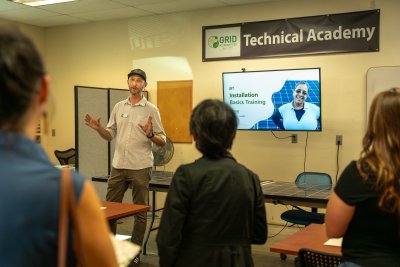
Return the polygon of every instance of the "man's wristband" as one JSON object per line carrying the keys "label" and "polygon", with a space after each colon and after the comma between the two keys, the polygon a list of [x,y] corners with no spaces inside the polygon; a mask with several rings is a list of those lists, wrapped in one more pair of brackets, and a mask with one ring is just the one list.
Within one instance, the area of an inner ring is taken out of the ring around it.
{"label": "man's wristband", "polygon": [[148,136],[147,137],[148,139],[152,139],[155,135],[154,136],[154,132],[150,132],[152,133]]}

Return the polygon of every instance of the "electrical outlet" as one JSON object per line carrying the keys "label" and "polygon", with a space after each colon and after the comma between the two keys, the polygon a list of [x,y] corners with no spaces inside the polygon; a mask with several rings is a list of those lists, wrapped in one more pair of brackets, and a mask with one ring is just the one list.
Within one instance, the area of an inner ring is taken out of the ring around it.
{"label": "electrical outlet", "polygon": [[291,142],[293,143],[297,143],[298,140],[297,135],[298,134],[292,134],[291,137]]}
{"label": "electrical outlet", "polygon": [[335,144],[338,145],[343,145],[343,139],[342,135],[336,135],[336,139]]}

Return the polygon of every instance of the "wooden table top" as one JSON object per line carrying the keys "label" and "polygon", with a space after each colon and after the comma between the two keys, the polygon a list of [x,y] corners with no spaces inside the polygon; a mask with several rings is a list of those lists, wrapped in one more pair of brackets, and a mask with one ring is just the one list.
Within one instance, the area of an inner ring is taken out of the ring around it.
{"label": "wooden table top", "polygon": [[137,213],[148,211],[150,207],[146,205],[141,205],[126,203],[112,202],[102,201],[101,204],[105,213],[106,219],[109,220],[114,220],[119,219],[133,215]]}
{"label": "wooden table top", "polygon": [[284,254],[297,255],[300,248],[307,248],[315,250],[329,253],[334,254],[341,255],[341,247],[336,246],[324,245],[325,242],[329,239],[326,235],[325,228],[325,224],[310,224],[310,225],[300,230],[294,234],[274,244],[270,247],[270,251],[273,252],[283,253]]}

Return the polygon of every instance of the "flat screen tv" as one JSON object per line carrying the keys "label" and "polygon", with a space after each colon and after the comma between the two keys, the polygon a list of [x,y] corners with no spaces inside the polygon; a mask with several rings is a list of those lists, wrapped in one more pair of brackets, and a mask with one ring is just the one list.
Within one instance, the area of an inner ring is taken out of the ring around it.
{"label": "flat screen tv", "polygon": [[239,119],[238,128],[240,130],[288,131],[321,131],[321,81],[320,68],[305,68],[303,69],[269,70],[255,71],[227,72],[222,73],[223,87],[223,96],[224,102],[230,105],[235,111]]}

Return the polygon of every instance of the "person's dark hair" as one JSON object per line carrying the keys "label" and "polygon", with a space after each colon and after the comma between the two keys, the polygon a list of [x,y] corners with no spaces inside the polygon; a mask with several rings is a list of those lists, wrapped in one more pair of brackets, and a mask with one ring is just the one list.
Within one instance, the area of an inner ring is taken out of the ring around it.
{"label": "person's dark hair", "polygon": [[396,214],[400,217],[400,180],[399,176],[400,172],[400,140],[399,136],[400,130],[400,121],[398,117],[400,113],[400,88],[391,88],[393,89],[379,93],[374,99],[370,107],[367,130],[363,139],[361,155],[357,163],[358,168],[365,180],[369,179],[371,175],[376,177],[375,185],[377,189],[381,194],[379,199],[378,206],[383,210],[391,213]]}
{"label": "person's dark hair", "polygon": [[193,110],[190,122],[190,132],[196,140],[196,148],[205,156],[211,158],[220,158],[227,154],[227,150],[231,148],[236,133],[237,125],[237,118],[235,113],[230,106],[219,100],[208,99],[201,102]]}
{"label": "person's dark hair", "polygon": [[8,130],[19,130],[19,122],[27,110],[35,94],[39,93],[38,83],[45,74],[44,66],[40,56],[31,40],[21,33],[16,27],[9,25],[0,25],[0,129],[7,125]]}
{"label": "person's dark hair", "polygon": [[294,89],[296,89],[298,86],[303,85],[307,87],[308,90],[309,88],[309,84],[305,81],[300,81],[295,85]]}

